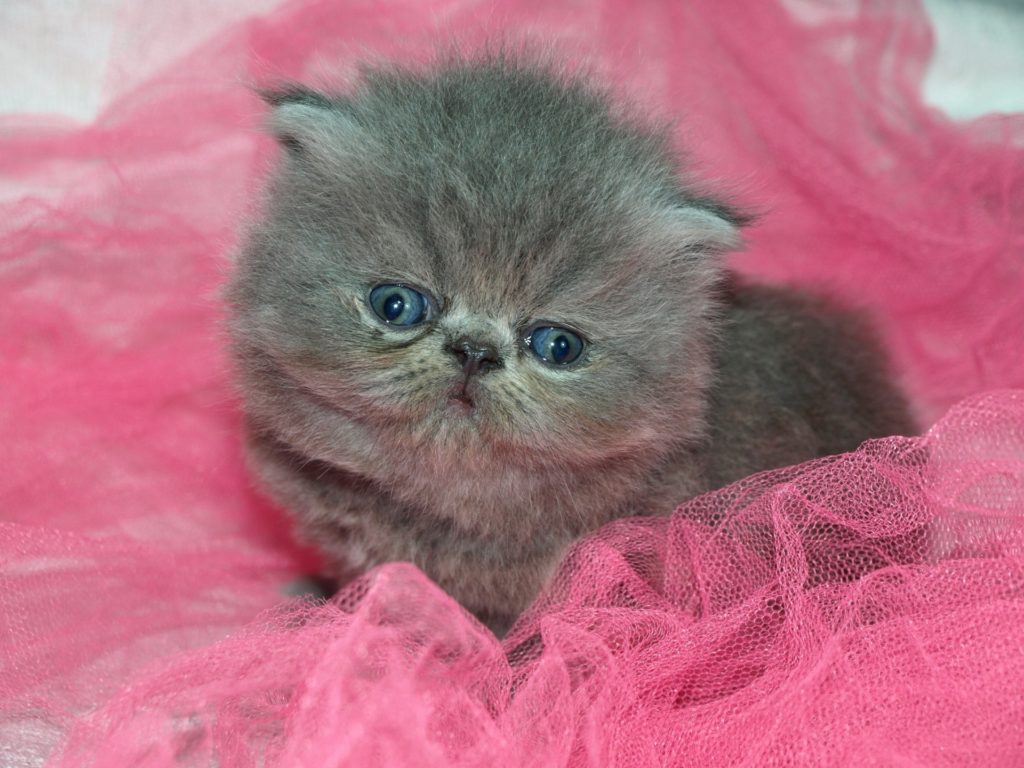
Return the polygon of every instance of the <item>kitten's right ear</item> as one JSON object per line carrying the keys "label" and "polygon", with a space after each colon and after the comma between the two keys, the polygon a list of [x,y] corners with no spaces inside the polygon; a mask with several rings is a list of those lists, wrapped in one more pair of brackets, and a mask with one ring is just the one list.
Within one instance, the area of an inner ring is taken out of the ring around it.
{"label": "kitten's right ear", "polygon": [[319,153],[344,147],[358,131],[348,112],[347,103],[341,98],[328,96],[299,84],[288,84],[277,88],[261,89],[257,92],[273,110],[269,123],[269,127],[279,142],[291,155],[298,156]]}

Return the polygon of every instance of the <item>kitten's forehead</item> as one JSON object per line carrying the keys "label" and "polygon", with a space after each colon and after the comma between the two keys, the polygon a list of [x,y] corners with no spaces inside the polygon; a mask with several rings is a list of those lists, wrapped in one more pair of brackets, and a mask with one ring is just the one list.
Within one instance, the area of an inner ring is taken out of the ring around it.
{"label": "kitten's forehead", "polygon": [[[366,174],[360,174],[360,205],[382,210],[395,207],[396,192],[407,221],[422,233],[426,254],[442,282],[479,291],[493,301],[508,292],[541,296],[571,282],[584,271],[602,268],[603,258],[616,256],[626,244],[625,233],[635,212],[660,204],[676,187],[672,165],[660,133],[627,127],[610,112],[606,99],[580,83],[563,82],[535,71],[496,65],[456,67],[426,79],[393,72],[371,76],[352,104],[353,119],[366,129]],[[363,187],[363,180],[375,176],[374,187]]]}
{"label": "kitten's forehead", "polygon": [[597,224],[588,225],[559,217],[557,209],[539,210],[529,215],[514,216],[507,210],[467,211],[464,219],[432,222],[429,257],[437,282],[447,290],[474,304],[478,310],[535,305],[542,306],[596,280],[606,280],[616,272],[616,264],[630,246],[614,235],[613,227],[603,238]]}

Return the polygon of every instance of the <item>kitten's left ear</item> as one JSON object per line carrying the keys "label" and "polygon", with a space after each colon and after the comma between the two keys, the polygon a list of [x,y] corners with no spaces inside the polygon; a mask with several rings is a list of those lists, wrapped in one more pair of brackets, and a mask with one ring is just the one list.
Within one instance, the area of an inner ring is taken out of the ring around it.
{"label": "kitten's left ear", "polygon": [[294,156],[319,153],[344,146],[349,143],[359,130],[351,118],[346,100],[339,97],[329,96],[299,84],[289,84],[276,88],[258,90],[265,103],[274,108],[268,125],[281,145]]}
{"label": "kitten's left ear", "polygon": [[744,244],[740,228],[750,222],[750,217],[736,211],[726,205],[710,199],[697,199],[687,201],[672,208],[668,213],[668,225],[675,243],[689,252],[722,253],[739,249]]}

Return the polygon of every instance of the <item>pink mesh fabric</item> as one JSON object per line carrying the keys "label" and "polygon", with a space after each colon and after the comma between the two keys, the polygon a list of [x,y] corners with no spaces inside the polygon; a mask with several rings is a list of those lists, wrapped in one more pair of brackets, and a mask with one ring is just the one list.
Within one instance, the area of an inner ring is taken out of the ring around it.
{"label": "pink mesh fabric", "polygon": [[[177,28],[153,3],[127,6],[130,34],[111,70],[111,105],[92,123],[78,128],[24,115],[0,124],[0,764],[74,766],[290,766],[1015,765],[1024,758],[1024,392],[1024,293],[1024,117],[1004,114],[956,125],[921,104],[918,94],[931,37],[918,4],[883,0],[730,4],[717,2],[349,2],[297,0],[219,33],[169,65],[162,54]],[[740,201],[764,214],[734,266],[752,275],[804,284],[873,309],[922,419],[935,425],[925,437],[876,440],[855,453],[754,477],[683,505],[671,518],[619,521],[576,547],[546,592],[501,645],[409,565],[389,565],[372,572],[326,606],[282,601],[280,585],[316,566],[311,555],[291,547],[281,515],[251,491],[239,455],[239,415],[226,370],[219,289],[239,217],[271,147],[253,131],[261,107],[240,83],[350,69],[368,51],[417,58],[453,34],[470,46],[494,35],[527,33],[589,54],[620,87],[653,109],[685,118],[679,134],[703,175],[728,180]]]}

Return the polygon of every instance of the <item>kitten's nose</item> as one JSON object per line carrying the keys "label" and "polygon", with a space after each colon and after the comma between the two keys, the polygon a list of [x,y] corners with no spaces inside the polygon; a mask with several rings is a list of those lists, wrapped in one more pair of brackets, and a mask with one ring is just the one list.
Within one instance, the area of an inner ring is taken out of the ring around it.
{"label": "kitten's nose", "polygon": [[448,350],[452,352],[458,361],[467,377],[478,372],[482,374],[495,369],[503,367],[503,363],[497,349],[492,345],[464,338],[460,338],[449,345]]}

